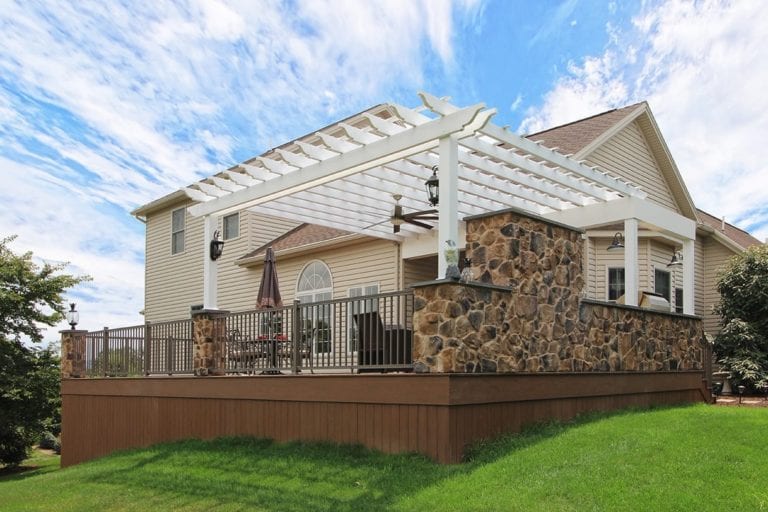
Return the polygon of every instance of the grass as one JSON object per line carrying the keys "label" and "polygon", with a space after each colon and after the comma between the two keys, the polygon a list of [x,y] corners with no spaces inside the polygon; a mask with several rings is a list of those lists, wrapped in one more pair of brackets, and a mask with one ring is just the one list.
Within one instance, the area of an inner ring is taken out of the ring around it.
{"label": "grass", "polygon": [[186,441],[118,454],[68,469],[16,479],[0,479],[0,508],[5,511],[28,510],[195,510],[353,511],[360,510],[566,510],[768,510],[768,447],[763,434],[768,431],[768,409],[697,406],[628,412],[584,418],[572,424],[539,426],[519,436],[512,436],[476,447],[468,463],[443,467],[416,455],[389,456],[359,448],[297,443],[281,444],[245,438],[226,438],[208,442]]}
{"label": "grass", "polygon": [[31,456],[23,462],[20,466],[12,468],[0,467],[0,496],[2,496],[2,483],[5,482],[22,480],[37,475],[48,473],[59,470],[60,462],[60,456],[49,450],[42,450],[35,448],[32,452]]}

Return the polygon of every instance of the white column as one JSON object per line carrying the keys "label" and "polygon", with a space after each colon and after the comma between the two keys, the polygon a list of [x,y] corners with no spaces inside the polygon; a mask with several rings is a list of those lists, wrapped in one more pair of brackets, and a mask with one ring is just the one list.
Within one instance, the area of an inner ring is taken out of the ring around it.
{"label": "white column", "polygon": [[624,243],[625,247],[624,254],[625,280],[625,305],[638,306],[639,277],[638,258],[638,220],[633,218],[624,220]]}
{"label": "white column", "polygon": [[438,270],[438,280],[445,277],[447,265],[443,256],[447,240],[453,240],[459,250],[464,244],[464,240],[459,241],[458,224],[458,148],[457,139],[451,135],[440,139],[439,144],[439,217],[437,238]]}
{"label": "white column", "polygon": [[683,242],[683,249],[682,253],[683,259],[683,313],[692,315],[695,314],[695,261],[694,240],[686,238]]}
{"label": "white column", "polygon": [[203,254],[204,261],[203,264],[203,305],[204,309],[217,309],[217,263],[210,258],[210,243],[217,228],[218,218],[212,215],[206,215],[204,219]]}

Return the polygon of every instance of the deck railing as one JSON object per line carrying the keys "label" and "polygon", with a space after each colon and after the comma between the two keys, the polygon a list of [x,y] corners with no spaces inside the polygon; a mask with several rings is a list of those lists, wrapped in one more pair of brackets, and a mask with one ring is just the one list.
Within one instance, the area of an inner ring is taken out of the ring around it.
{"label": "deck railing", "polygon": [[[372,371],[407,371],[412,369],[412,339],[413,293],[409,290],[341,299],[304,303],[296,302],[283,308],[232,313],[225,316],[225,338],[222,346],[225,373],[233,374],[268,374],[335,371],[365,372]],[[193,321],[188,319],[89,332],[86,336],[86,374],[90,377],[193,374]]]}

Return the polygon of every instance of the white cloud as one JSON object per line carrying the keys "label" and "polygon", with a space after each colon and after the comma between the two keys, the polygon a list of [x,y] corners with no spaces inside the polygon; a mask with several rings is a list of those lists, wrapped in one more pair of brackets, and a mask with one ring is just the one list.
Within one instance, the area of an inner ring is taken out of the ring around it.
{"label": "white cloud", "polygon": [[286,3],[246,0],[193,0],[176,3],[152,2],[139,7],[111,2],[4,2],[0,15],[0,166],[5,186],[0,192],[0,233],[18,233],[17,250],[31,250],[41,259],[74,262],[69,271],[91,274],[94,281],[75,290],[85,328],[134,323],[143,304],[143,229],[126,211],[220,169],[324,124],[339,116],[423,87],[425,66],[448,69],[453,65],[453,17],[471,17],[483,8],[478,1],[397,0],[354,1],[302,0]]}
{"label": "white cloud", "polygon": [[768,148],[764,141],[768,128],[768,97],[764,90],[768,80],[768,10],[758,1],[722,2],[717,1],[687,2],[674,0],[648,6],[635,19],[633,28],[628,32],[612,31],[613,41],[602,55],[590,57],[571,65],[568,75],[559,79],[538,109],[531,110],[519,129],[530,131],[575,119],[644,99],[648,100],[697,206],[718,216],[723,215],[743,227],[751,226],[759,239],[768,236],[768,213],[763,205],[768,204]]}

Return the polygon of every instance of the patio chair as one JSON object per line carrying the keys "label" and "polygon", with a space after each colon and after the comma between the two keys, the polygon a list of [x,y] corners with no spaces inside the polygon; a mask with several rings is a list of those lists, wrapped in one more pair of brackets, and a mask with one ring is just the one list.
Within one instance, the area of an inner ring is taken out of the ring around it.
{"label": "patio chair", "polygon": [[357,327],[358,345],[358,366],[374,366],[374,368],[359,368],[358,372],[393,371],[403,371],[408,369],[387,365],[407,365],[412,363],[411,344],[412,334],[410,330],[398,327],[385,328],[378,311],[372,311],[351,315]]}

